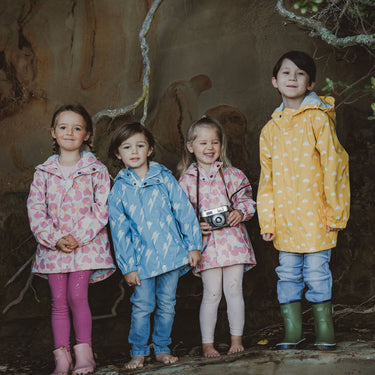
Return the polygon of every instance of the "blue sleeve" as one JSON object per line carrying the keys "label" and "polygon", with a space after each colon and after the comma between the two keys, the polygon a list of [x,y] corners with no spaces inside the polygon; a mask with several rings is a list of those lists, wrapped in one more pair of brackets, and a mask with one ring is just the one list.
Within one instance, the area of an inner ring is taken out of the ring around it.
{"label": "blue sleeve", "polygon": [[197,250],[202,251],[202,238],[200,226],[194,209],[186,194],[175,178],[171,174],[166,181],[169,194],[169,196],[174,216],[178,225],[185,244],[189,252],[193,250]]}
{"label": "blue sleeve", "polygon": [[108,198],[109,208],[109,219],[116,261],[123,275],[127,274],[134,271],[137,271],[135,250],[131,240],[131,233],[130,222],[125,212],[123,204],[123,195],[118,184],[115,184],[110,193]]}

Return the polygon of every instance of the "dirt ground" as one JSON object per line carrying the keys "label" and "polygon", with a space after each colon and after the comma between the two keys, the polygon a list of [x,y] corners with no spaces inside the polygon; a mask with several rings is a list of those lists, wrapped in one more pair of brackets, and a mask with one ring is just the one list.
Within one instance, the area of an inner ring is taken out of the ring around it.
{"label": "dirt ground", "polygon": [[[124,365],[129,359],[129,348],[127,342],[128,323],[119,318],[94,321],[93,332],[93,345],[98,366],[95,374],[117,375],[130,373],[139,374],[197,374],[216,375],[226,373],[231,375],[244,374],[269,375],[273,374],[288,375],[300,374],[307,375],[375,375],[375,321],[372,315],[363,316],[352,315],[335,322],[336,332],[337,350],[333,352],[322,352],[314,350],[314,340],[313,327],[310,322],[304,325],[306,344],[302,350],[294,351],[275,351],[275,344],[282,339],[283,332],[282,325],[271,325],[254,332],[246,332],[244,339],[245,352],[229,356],[225,354],[228,349],[228,337],[219,337],[216,346],[222,354],[220,358],[210,359],[202,359],[198,333],[191,329],[184,330],[175,328],[174,341],[171,346],[172,352],[180,358],[179,363],[171,366],[164,366],[156,363],[153,357],[146,358],[146,365],[142,370],[130,371],[124,369]],[[1,325],[0,356],[0,374],[15,375],[50,375],[54,367],[52,351],[50,322],[46,319],[16,321]]]}

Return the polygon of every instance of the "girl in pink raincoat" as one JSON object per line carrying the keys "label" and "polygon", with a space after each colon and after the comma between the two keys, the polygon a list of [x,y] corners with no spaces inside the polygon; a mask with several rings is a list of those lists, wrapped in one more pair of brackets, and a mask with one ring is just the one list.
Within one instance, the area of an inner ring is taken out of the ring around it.
{"label": "girl in pink raincoat", "polygon": [[[91,117],[82,105],[64,105],[54,113],[51,126],[55,154],[42,164],[37,166],[27,203],[28,212],[31,229],[38,243],[35,260],[32,272],[42,277],[47,278],[50,286],[52,299],[52,326],[55,348],[54,353],[56,368],[52,375],[67,375],[73,370],[72,375],[93,373],[95,366],[91,344],[92,319],[88,299],[88,284],[103,280],[111,275],[116,269],[111,255],[106,226],[108,219],[107,199],[110,189],[110,181],[107,168],[90,152],[81,151],[82,146],[89,143],[93,130]],[[70,351],[70,310],[72,314],[76,340],[74,348],[76,362],[74,368]]]}
{"label": "girl in pink raincoat", "polygon": [[217,316],[217,312],[223,290],[226,299],[231,338],[231,344],[228,354],[243,351],[242,339],[245,316],[245,312],[242,288],[243,273],[256,265],[254,252],[247,232],[243,222],[251,219],[255,212],[255,203],[252,198],[252,190],[248,180],[242,171],[231,166],[226,154],[226,139],[221,126],[216,120],[205,116],[192,124],[187,132],[185,149],[182,160],[179,165],[180,183],[196,210],[199,218],[203,237],[203,246],[202,259],[198,264],[194,272],[196,276],[201,276],[203,284],[203,297],[200,310],[200,322],[202,338],[202,348],[204,357],[218,357],[219,353],[214,346],[214,334]]}

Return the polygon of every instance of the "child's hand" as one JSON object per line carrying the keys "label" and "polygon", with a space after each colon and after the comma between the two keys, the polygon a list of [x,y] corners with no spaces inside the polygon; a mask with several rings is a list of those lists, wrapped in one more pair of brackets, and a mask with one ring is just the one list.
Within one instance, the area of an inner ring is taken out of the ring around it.
{"label": "child's hand", "polygon": [[124,275],[125,280],[128,285],[130,286],[141,285],[141,284],[138,273],[137,271],[134,271]]}
{"label": "child's hand", "polygon": [[78,247],[79,245],[75,238],[70,234],[64,237],[63,238],[70,243],[69,247],[72,249],[74,249]]}
{"label": "child's hand", "polygon": [[66,238],[62,238],[56,243],[56,247],[60,250],[64,252],[69,253],[73,251],[73,248],[71,246],[71,242],[65,239]]}
{"label": "child's hand", "polygon": [[200,224],[202,235],[209,235],[211,232],[211,227],[207,222],[203,221],[201,222],[200,223]]}
{"label": "child's hand", "polygon": [[343,230],[343,228],[334,228],[327,225],[326,227],[326,231],[329,232],[331,231],[336,232]]}
{"label": "child's hand", "polygon": [[269,242],[269,241],[273,241],[275,238],[275,234],[270,233],[266,233],[262,235],[263,240]]}
{"label": "child's hand", "polygon": [[195,267],[201,259],[201,252],[198,250],[193,250],[188,253],[188,258],[190,266]]}
{"label": "child's hand", "polygon": [[234,210],[232,211],[231,211],[228,217],[228,224],[231,226],[236,226],[243,220],[244,214],[239,210]]}

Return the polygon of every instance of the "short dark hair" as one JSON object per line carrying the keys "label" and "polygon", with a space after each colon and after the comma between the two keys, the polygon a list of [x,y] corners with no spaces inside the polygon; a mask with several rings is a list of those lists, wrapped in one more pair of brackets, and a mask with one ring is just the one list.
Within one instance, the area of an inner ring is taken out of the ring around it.
{"label": "short dark hair", "polygon": [[[93,123],[91,117],[86,109],[80,104],[66,104],[61,106],[54,112],[51,123],[51,129],[55,129],[58,119],[59,115],[63,112],[70,111],[80,115],[84,119],[86,126],[86,131],[90,133],[90,136],[88,140],[83,143],[87,145],[92,149],[91,138],[93,134]],[[59,147],[55,139],[53,147],[55,153],[59,153]]]}
{"label": "short dark hair", "polygon": [[301,51],[289,51],[280,57],[273,69],[273,77],[276,78],[281,66],[284,59],[288,59],[292,61],[298,68],[304,71],[308,74],[309,78],[309,82],[310,86],[315,81],[316,71],[316,66],[314,61],[312,57],[306,53]]}
{"label": "short dark hair", "polygon": [[[117,155],[118,149],[123,142],[133,136],[133,135],[141,133],[146,137],[149,147],[154,149],[154,145],[155,143],[154,138],[152,134],[146,127],[141,124],[137,122],[130,123],[126,123],[119,126],[115,129],[112,135],[109,146],[108,151],[108,158],[115,162],[118,160]],[[152,160],[154,152],[148,157],[148,160]]]}

